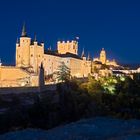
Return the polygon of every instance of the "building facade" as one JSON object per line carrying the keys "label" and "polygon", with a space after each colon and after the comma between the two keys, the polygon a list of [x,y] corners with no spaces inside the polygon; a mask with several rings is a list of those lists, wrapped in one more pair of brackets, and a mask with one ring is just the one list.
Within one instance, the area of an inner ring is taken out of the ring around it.
{"label": "building facade", "polygon": [[81,56],[79,56],[78,51],[78,41],[74,40],[70,41],[58,41],[56,47],[56,51],[49,49],[45,50],[45,47],[43,42],[38,42],[35,35],[35,38],[33,39],[28,36],[26,30],[24,25],[23,27],[21,37],[17,40],[16,45],[15,66],[2,66],[0,61],[0,87],[10,87],[31,86],[39,86],[43,85],[44,82],[47,83],[46,77],[51,76],[55,77],[53,82],[57,82],[56,74],[62,62],[70,69],[70,76],[80,78],[84,77],[88,77],[88,75],[93,73],[96,69],[100,69],[104,63],[104,65],[110,65],[117,66],[117,64],[115,61],[111,61],[107,60],[106,53],[106,52],[103,48],[101,51],[100,56],[101,57],[93,59],[92,61],[88,53],[88,57],[85,56],[84,49]]}
{"label": "building facade", "polygon": [[70,68],[71,74],[71,76],[80,77],[87,77],[89,73],[90,75],[91,69],[91,61],[86,60],[86,58],[82,58],[78,56],[78,42],[76,41],[66,41],[68,42],[62,41],[63,42],[58,41],[57,44],[57,51],[53,51],[50,49],[47,50],[47,52],[44,48],[44,43],[40,43],[35,39],[36,40],[32,40],[29,36],[28,38],[25,30],[25,26],[24,28],[23,26],[22,35],[20,38],[19,43],[17,40],[16,47],[16,66],[28,69],[29,72],[38,73],[39,68],[42,62],[43,64],[44,70],[44,74],[47,75],[49,75],[55,73],[58,69],[59,65],[60,67],[61,62],[64,62],[66,66]]}
{"label": "building facade", "polygon": [[[71,41],[61,41],[63,42],[58,41],[57,44],[57,51],[54,51],[49,48],[48,50],[45,50],[43,42],[39,43],[36,38],[36,36],[34,40],[27,36],[27,33],[25,29],[25,26],[23,26],[21,37],[17,39],[16,46],[15,66],[0,66],[0,83],[1,87],[9,87],[16,86],[14,87],[23,86],[39,86],[41,82],[39,77],[40,73],[40,68],[44,67],[43,68],[44,77],[46,76],[55,74],[58,70],[59,67],[62,62],[70,69],[70,73],[72,77],[78,77],[76,78],[87,77],[91,72],[91,60],[87,60],[87,58],[85,57],[80,57],[78,54],[78,41],[73,40]],[[57,78],[56,81],[57,83]]]}

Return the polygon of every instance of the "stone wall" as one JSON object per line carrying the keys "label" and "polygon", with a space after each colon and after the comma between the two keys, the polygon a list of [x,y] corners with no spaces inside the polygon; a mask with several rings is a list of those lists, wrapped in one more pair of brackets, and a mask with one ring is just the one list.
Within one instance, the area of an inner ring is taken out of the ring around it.
{"label": "stone wall", "polygon": [[0,88],[0,94],[11,94],[15,93],[13,94],[27,93],[35,93],[40,92],[40,89],[42,93],[42,91],[55,91],[56,89],[56,85],[46,85],[41,89],[39,87],[6,87]]}

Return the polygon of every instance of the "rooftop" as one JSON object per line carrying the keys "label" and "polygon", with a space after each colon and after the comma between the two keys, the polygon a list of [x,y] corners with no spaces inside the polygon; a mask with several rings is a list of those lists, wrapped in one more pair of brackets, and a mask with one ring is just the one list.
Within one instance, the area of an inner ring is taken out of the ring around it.
{"label": "rooftop", "polygon": [[82,58],[75,54],[69,53],[63,54],[59,54],[58,51],[46,50],[45,49],[44,53],[50,55],[52,55],[65,58],[66,57],[70,57],[82,60]]}

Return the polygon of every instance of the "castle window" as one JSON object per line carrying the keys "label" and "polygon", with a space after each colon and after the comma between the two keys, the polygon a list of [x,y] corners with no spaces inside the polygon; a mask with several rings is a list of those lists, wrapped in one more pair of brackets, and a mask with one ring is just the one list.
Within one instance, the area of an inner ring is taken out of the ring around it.
{"label": "castle window", "polygon": [[37,56],[40,57],[40,55]]}
{"label": "castle window", "polygon": [[20,54],[19,57],[20,59]]}
{"label": "castle window", "polygon": [[31,57],[33,57],[33,54],[31,54]]}

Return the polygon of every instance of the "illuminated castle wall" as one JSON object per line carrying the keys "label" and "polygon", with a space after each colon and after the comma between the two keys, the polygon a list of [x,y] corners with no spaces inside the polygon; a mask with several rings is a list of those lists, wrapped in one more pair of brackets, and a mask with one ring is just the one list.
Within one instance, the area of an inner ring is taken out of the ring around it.
{"label": "illuminated castle wall", "polygon": [[91,62],[78,56],[78,42],[76,41],[66,41],[68,42],[61,41],[63,42],[58,41],[57,44],[57,52],[50,50],[45,51],[44,48],[44,43],[38,43],[36,39],[36,38],[33,40],[27,36],[25,29],[25,27],[23,27],[22,33],[19,43],[17,40],[16,47],[16,66],[18,67],[22,67],[28,69],[28,71],[36,73],[38,73],[39,65],[40,67],[41,62],[43,63],[44,71],[45,75],[49,75],[52,74],[57,71],[59,66],[60,66],[60,62],[63,62],[70,68],[71,72],[71,76],[82,77],[87,77],[89,73],[90,75],[91,66]]}
{"label": "illuminated castle wall", "polygon": [[37,86],[39,85],[38,81],[39,83],[39,76],[28,72],[28,71],[25,70],[14,66],[0,66],[0,87],[17,87],[28,86],[26,87],[31,86]]}
{"label": "illuminated castle wall", "polygon": [[[11,67],[9,66],[1,66],[1,63],[0,66],[0,87],[25,86],[38,86],[45,81],[42,78],[42,82],[39,76],[43,74],[40,74],[40,68],[43,68],[43,73],[44,77],[49,75],[53,75],[57,72],[61,62],[64,62],[66,66],[70,68],[70,73],[72,77],[82,78],[83,77],[88,77],[89,73],[90,75],[92,70],[93,64],[92,66],[92,61],[88,55],[87,59],[84,53],[84,49],[81,56],[78,55],[78,42],[74,40],[72,41],[60,42],[59,40],[57,43],[57,49],[58,50],[54,51],[50,49],[46,50],[44,48],[44,43],[39,43],[35,36],[34,40],[27,36],[26,30],[24,25],[23,27],[21,36],[19,40],[17,38],[16,47],[16,65]],[[111,65],[117,65],[115,61],[111,61],[107,60],[105,50],[103,49],[100,54],[100,58],[94,59],[94,61],[98,61],[102,63],[102,64]],[[55,79],[56,81],[57,83],[57,79]]]}

